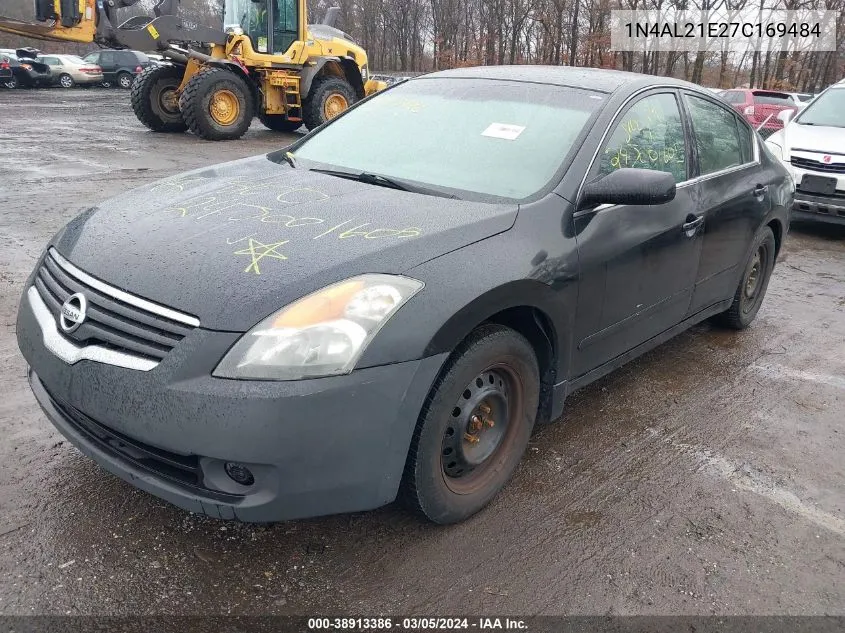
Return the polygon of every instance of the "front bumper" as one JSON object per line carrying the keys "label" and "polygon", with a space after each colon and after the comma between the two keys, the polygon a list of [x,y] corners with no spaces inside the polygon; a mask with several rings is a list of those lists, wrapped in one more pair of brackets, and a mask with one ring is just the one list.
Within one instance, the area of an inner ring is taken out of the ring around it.
{"label": "front bumper", "polygon": [[[151,371],[140,371],[83,359],[70,365],[50,352],[25,294],[17,321],[18,344],[29,365],[32,390],[48,418],[67,439],[111,473],[184,509],[218,518],[265,522],[371,509],[391,502],[396,496],[413,430],[426,395],[447,355],[355,371],[345,376],[286,382],[213,379],[210,372],[238,335],[195,329]],[[224,463],[233,462],[249,467],[256,481],[251,487],[237,484],[225,474]]]}
{"label": "front bumper", "polygon": [[796,190],[792,213],[792,221],[806,221],[845,225],[845,197],[822,196],[809,194]]}

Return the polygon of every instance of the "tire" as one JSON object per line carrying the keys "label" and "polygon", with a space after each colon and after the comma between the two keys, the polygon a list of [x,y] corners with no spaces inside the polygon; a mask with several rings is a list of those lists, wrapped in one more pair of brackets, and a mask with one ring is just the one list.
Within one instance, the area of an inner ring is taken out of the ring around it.
{"label": "tire", "polygon": [[163,66],[161,67],[149,67],[139,74],[132,86],[130,96],[131,105],[139,121],[151,130],[157,132],[185,132],[188,128],[179,109],[178,97],[176,91],[180,84],[185,70],[177,66]]}
{"label": "tire", "polygon": [[75,82],[71,76],[67,73],[60,75],[58,83],[62,88],[69,89],[75,87]]}
{"label": "tire", "polygon": [[289,121],[285,115],[276,115],[259,112],[258,117],[262,124],[272,130],[280,132],[293,132],[300,128],[303,124],[302,121]]}
{"label": "tire", "polygon": [[3,84],[6,89],[16,89],[19,87],[19,83],[16,77],[13,76]]}
{"label": "tire", "polygon": [[321,76],[314,79],[310,92],[303,105],[303,118],[305,126],[309,131],[315,129],[353,104],[357,99],[356,93],[350,84],[344,80],[333,76]]}
{"label": "tire", "polygon": [[180,97],[179,105],[188,128],[197,136],[206,140],[232,140],[240,138],[248,129],[254,116],[255,107],[254,99],[249,87],[243,79],[231,71],[219,68],[209,68],[198,73],[189,80]]}
{"label": "tire", "polygon": [[117,87],[124,89],[131,89],[133,82],[133,77],[130,73],[126,72],[120,72],[117,77]]}
{"label": "tire", "polygon": [[730,308],[714,317],[714,322],[729,329],[742,330],[748,327],[755,318],[763,301],[773,269],[775,261],[776,243],[771,229],[767,226],[761,229],[756,235],[750,255],[735,293]]}
{"label": "tire", "polygon": [[413,435],[398,497],[404,505],[435,523],[446,524],[462,521],[482,509],[509,480],[524,453],[537,416],[540,386],[538,364],[530,343],[519,333],[499,325],[486,325],[477,329],[455,350],[433,386],[425,402]]}

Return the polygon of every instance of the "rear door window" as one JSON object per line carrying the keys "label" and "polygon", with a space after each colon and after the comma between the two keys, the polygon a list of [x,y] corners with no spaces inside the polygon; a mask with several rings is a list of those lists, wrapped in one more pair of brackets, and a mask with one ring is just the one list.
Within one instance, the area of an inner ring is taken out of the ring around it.
{"label": "rear door window", "polygon": [[739,117],[735,117],[735,122],[737,127],[740,144],[741,157],[743,163],[749,163],[754,161],[754,134],[751,128],[746,124]]}
{"label": "rear door window", "polygon": [[733,112],[709,100],[689,94],[684,94],[689,109],[699,161],[700,175],[707,175],[741,165],[745,162],[743,154],[737,120]]}

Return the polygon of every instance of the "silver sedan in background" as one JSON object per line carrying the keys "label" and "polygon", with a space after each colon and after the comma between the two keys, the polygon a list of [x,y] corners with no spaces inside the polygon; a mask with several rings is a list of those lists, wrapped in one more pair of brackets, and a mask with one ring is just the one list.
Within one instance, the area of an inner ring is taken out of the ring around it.
{"label": "silver sedan in background", "polygon": [[102,68],[95,64],[89,63],[74,55],[59,54],[55,55],[42,55],[37,60],[49,65],[54,82],[64,88],[71,88],[77,85],[96,85],[102,83],[104,78]]}

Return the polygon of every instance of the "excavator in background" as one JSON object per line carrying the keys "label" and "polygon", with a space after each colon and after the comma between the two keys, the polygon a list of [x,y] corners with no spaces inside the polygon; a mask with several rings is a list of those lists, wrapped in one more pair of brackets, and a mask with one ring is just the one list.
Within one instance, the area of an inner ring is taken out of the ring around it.
{"label": "excavator in background", "polygon": [[227,140],[241,138],[256,115],[270,130],[294,131],[304,124],[309,131],[335,116],[357,101],[386,87],[386,83],[370,78],[366,52],[346,34],[333,26],[340,8],[330,7],[323,24],[307,24],[306,0],[225,0],[223,31],[203,26],[179,16],[179,0],[158,0],[153,10],[155,17],[133,16],[120,23],[118,13],[139,0],[35,0],[36,24],[0,16],[0,31],[38,39],[54,41],[93,42],[104,47],[159,53],[171,62],[150,67],[137,76],[131,91],[131,101],[136,117],[155,132],[183,132],[187,130],[206,140]]}

